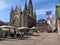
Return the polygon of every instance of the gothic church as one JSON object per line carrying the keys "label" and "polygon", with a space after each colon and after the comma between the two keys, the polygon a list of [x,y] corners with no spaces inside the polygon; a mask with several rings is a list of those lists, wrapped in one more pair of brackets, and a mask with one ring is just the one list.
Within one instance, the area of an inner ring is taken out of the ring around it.
{"label": "gothic church", "polygon": [[13,8],[11,9],[10,16],[10,24],[11,26],[20,27],[27,27],[32,28],[30,27],[36,26],[36,13],[37,12],[33,11],[33,7],[32,0],[29,0],[28,6],[27,7],[27,2],[25,2],[25,6],[23,12],[20,7],[20,10],[17,5],[14,11]]}

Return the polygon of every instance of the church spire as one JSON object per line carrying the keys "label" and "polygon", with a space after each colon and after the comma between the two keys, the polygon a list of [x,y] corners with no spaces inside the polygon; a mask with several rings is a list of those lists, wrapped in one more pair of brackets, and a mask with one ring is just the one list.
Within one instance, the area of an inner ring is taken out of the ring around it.
{"label": "church spire", "polygon": [[15,10],[16,11],[20,10],[19,9],[17,4]]}
{"label": "church spire", "polygon": [[32,0],[29,0],[29,2],[28,6],[32,8],[33,8]]}
{"label": "church spire", "polygon": [[12,6],[10,14],[10,25],[12,25],[13,24],[13,20],[14,14],[13,6]]}
{"label": "church spire", "polygon": [[13,15],[13,12],[14,14],[13,6],[12,6],[10,14]]}
{"label": "church spire", "polygon": [[32,0],[29,0],[28,8],[28,12],[30,16],[33,16],[33,7]]}
{"label": "church spire", "polygon": [[25,8],[27,11],[27,1],[25,0]]}
{"label": "church spire", "polygon": [[28,13],[27,12],[27,0],[25,0],[25,3],[24,14]]}
{"label": "church spire", "polygon": [[30,1],[28,2],[32,4],[32,0],[28,0]]}
{"label": "church spire", "polygon": [[27,9],[27,0],[25,0],[25,6],[24,11],[28,10]]}
{"label": "church spire", "polygon": [[11,12],[13,12],[13,7],[12,5]]}

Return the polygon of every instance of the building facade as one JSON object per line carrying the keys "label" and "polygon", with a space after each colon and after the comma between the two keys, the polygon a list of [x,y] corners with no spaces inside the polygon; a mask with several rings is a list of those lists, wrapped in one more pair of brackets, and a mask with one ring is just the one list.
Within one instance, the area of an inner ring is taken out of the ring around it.
{"label": "building facade", "polygon": [[60,33],[60,5],[57,5],[56,8],[56,25],[59,35]]}
{"label": "building facade", "polygon": [[36,26],[36,13],[37,12],[33,11],[33,7],[32,0],[29,0],[28,6],[27,7],[27,2],[25,2],[25,6],[23,11],[22,12],[20,7],[20,10],[17,5],[14,11],[13,8],[11,9],[10,18],[10,25],[17,27],[27,27],[32,28],[30,27]]}
{"label": "building facade", "polygon": [[0,21],[0,26],[5,25],[7,25],[2,21]]}
{"label": "building facade", "polygon": [[48,30],[48,25],[46,20],[44,19],[39,19],[41,20],[38,20],[37,24],[38,30],[41,32],[45,32],[43,31],[47,32]]}

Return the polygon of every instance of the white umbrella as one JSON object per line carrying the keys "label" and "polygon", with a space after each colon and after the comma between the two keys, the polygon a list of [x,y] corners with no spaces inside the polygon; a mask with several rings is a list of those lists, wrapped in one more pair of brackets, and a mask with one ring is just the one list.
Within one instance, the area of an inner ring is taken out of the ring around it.
{"label": "white umbrella", "polygon": [[14,28],[16,27],[5,25],[1,26],[0,27],[1,28]]}
{"label": "white umbrella", "polygon": [[19,27],[16,29],[27,29],[27,27]]}
{"label": "white umbrella", "polygon": [[33,27],[29,29],[37,29],[37,27],[33,26]]}

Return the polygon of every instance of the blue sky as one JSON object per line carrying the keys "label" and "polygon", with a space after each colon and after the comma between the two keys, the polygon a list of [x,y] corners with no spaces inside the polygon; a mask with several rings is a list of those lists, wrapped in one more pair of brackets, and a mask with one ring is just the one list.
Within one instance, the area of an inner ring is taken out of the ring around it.
{"label": "blue sky", "polygon": [[[33,4],[34,10],[36,10],[37,21],[38,20],[44,18],[42,19],[46,19],[46,11],[52,11],[52,15],[51,13],[53,19],[54,17],[55,19],[55,7],[58,3],[59,5],[59,0],[32,0]],[[24,8],[25,0],[0,0],[0,20],[5,21],[3,22],[8,22],[10,18],[10,12],[12,5],[15,9],[16,5],[17,5],[22,8],[23,11]],[[29,2],[29,0],[26,1]]]}

